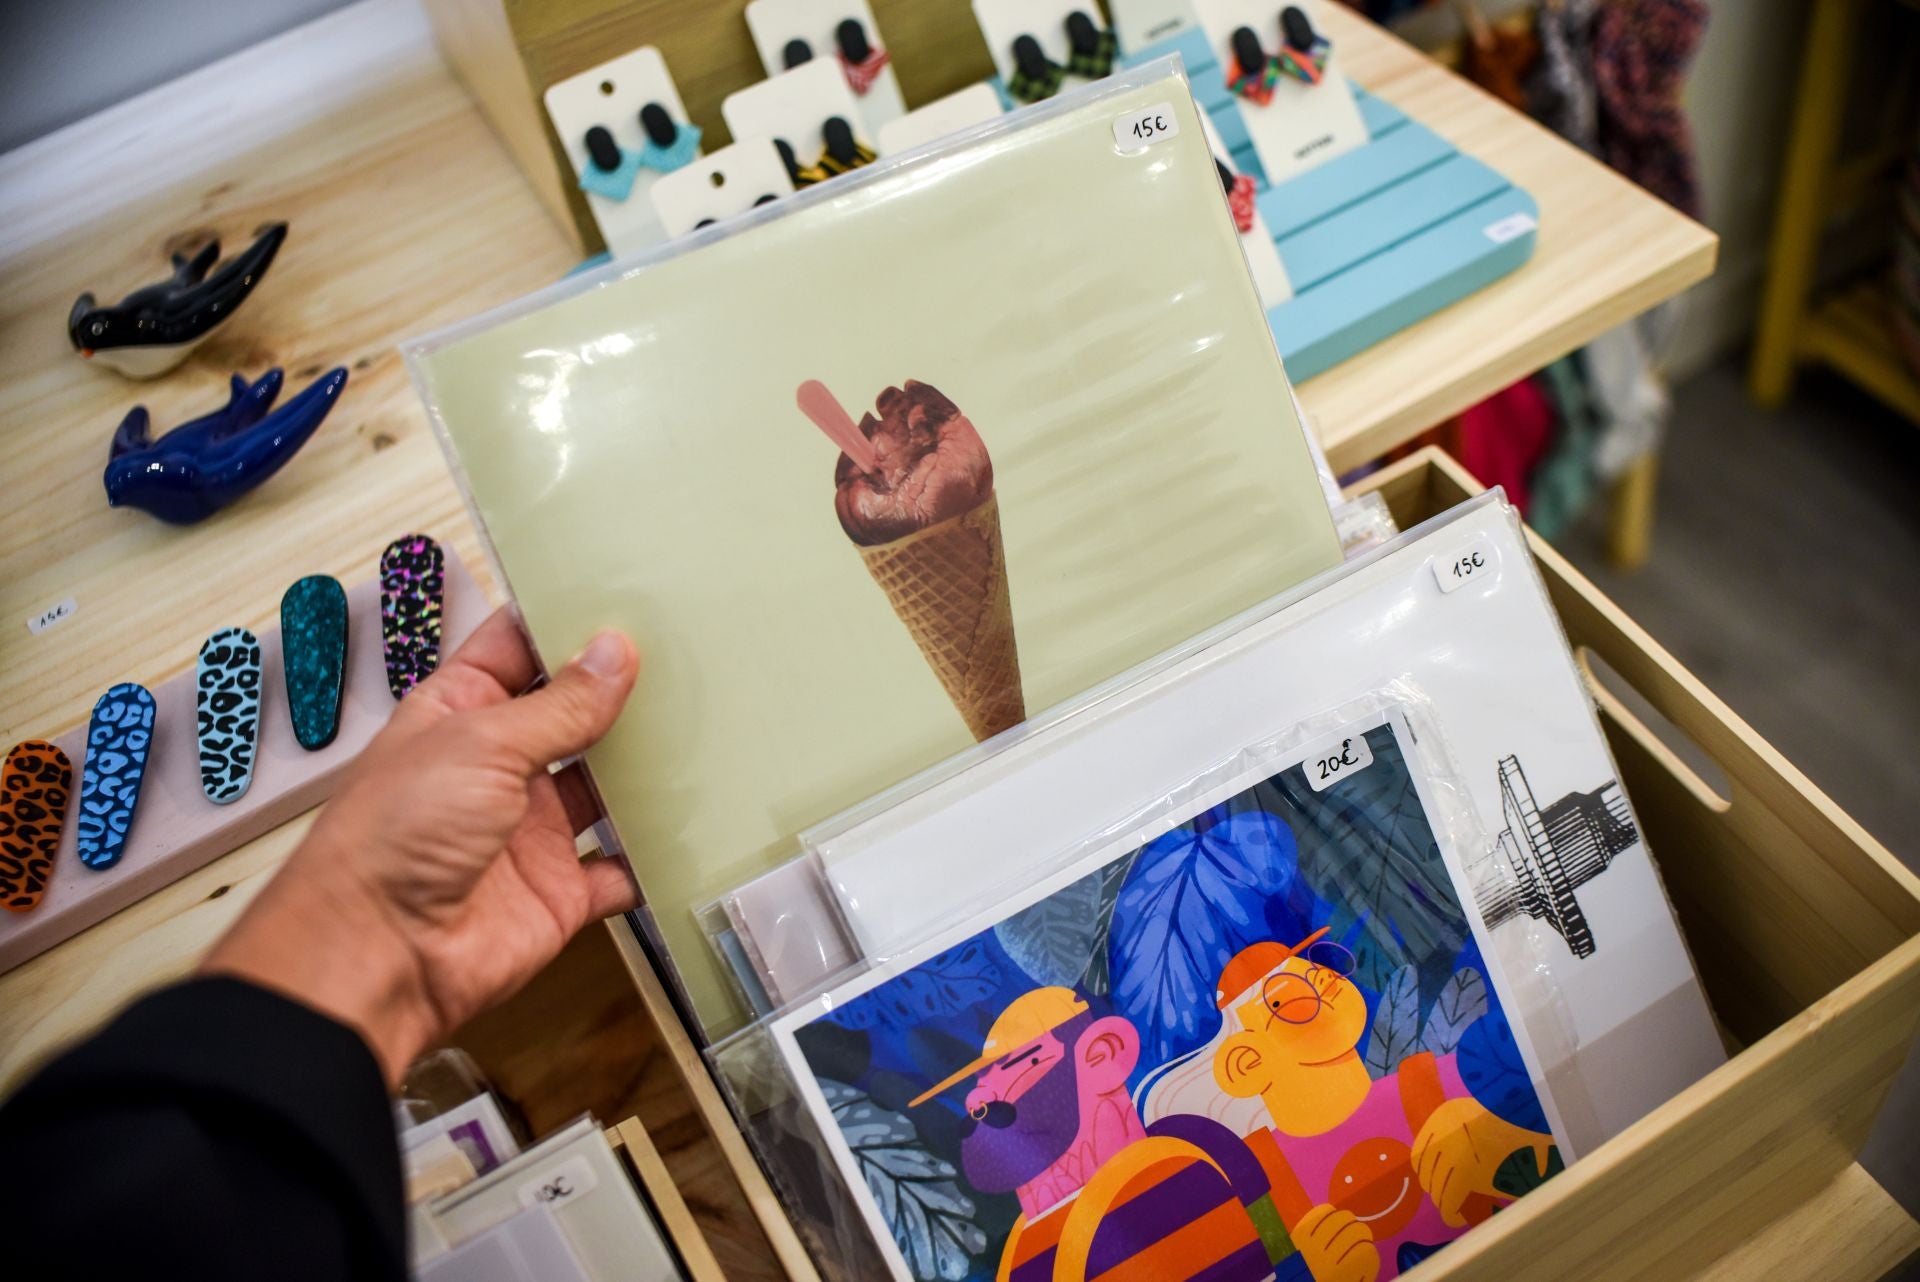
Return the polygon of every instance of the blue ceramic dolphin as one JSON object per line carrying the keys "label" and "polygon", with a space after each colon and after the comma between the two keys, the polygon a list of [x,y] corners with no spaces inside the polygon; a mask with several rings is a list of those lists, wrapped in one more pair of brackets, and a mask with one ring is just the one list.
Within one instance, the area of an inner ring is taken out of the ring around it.
{"label": "blue ceramic dolphin", "polygon": [[348,379],[346,368],[334,368],[274,411],[284,374],[276,367],[252,384],[239,375],[232,376],[230,400],[224,408],[177,427],[156,441],[151,438],[149,413],[142,405],[132,409],[116,430],[103,478],[110,506],[133,506],[173,524],[189,524],[204,519],[271,477],[304,445],[333,407]]}

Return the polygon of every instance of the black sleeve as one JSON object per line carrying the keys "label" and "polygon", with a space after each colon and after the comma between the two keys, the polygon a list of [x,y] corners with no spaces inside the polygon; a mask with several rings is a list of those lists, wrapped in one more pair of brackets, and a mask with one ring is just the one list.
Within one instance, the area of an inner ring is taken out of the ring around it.
{"label": "black sleeve", "polygon": [[404,1203],[392,1109],[377,1062],[357,1033],[295,1002],[239,980],[196,979],[138,1002],[91,1039],[51,1063],[0,1109],[0,1171],[6,1175],[9,1229],[0,1272],[19,1279],[163,1278],[405,1282]]}

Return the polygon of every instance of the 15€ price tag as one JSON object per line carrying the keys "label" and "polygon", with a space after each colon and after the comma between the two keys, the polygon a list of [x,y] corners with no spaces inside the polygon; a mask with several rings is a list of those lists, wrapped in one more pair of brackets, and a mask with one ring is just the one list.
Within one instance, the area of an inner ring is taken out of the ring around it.
{"label": "15\u20ac price tag", "polygon": [[1324,742],[1308,756],[1303,765],[1309,785],[1316,792],[1322,792],[1334,784],[1372,765],[1373,756],[1364,734],[1355,733]]}
{"label": "15\u20ac price tag", "polygon": [[1164,139],[1178,136],[1179,124],[1171,103],[1160,103],[1150,107],[1126,113],[1115,119],[1114,136],[1118,147],[1124,152],[1137,152]]}
{"label": "15\u20ac price tag", "polygon": [[1481,537],[1456,548],[1450,553],[1437,556],[1431,563],[1434,575],[1442,593],[1450,593],[1473,582],[1493,579],[1497,575],[1498,557],[1488,539]]}

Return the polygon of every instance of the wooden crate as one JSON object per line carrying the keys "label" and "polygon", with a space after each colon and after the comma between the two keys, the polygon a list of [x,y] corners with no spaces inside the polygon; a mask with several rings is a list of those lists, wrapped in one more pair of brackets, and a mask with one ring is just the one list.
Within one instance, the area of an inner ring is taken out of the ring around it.
{"label": "wooden crate", "polygon": [[[1920,1247],[1920,1228],[1854,1161],[1920,1022],[1920,882],[1553,550],[1535,537],[1532,543],[1554,604],[1600,704],[1603,725],[1730,1046],[1730,1062],[1407,1276],[1411,1282],[1552,1279],[1875,1279]],[[629,929],[616,921],[610,928],[661,1038],[773,1251],[764,1276],[812,1281],[816,1272]],[[1453,459],[1431,447],[1370,477],[1357,489],[1380,492],[1406,529],[1481,489]],[[1598,660],[1716,762],[1727,782],[1720,796],[1616,693],[1593,677]]]}

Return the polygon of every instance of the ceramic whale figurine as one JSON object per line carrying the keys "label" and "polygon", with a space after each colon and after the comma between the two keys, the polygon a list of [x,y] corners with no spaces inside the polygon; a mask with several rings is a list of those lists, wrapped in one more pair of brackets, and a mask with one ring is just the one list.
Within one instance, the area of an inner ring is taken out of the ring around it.
{"label": "ceramic whale figurine", "polygon": [[186,423],[153,441],[147,409],[137,405],[116,429],[103,479],[110,505],[136,507],[172,524],[189,524],[204,519],[271,477],[305,444],[336,403],[348,377],[346,368],[334,368],[274,411],[284,374],[276,367],[254,383],[233,375],[229,402],[222,409]]}
{"label": "ceramic whale figurine", "polygon": [[128,294],[116,304],[100,305],[91,293],[81,294],[69,315],[69,335],[72,346],[84,356],[97,359],[130,378],[153,378],[177,366],[196,346],[230,318],[263,278],[286,236],[289,224],[277,222],[264,226],[247,248],[216,267],[220,252],[219,241],[212,241],[192,257],[172,255],[173,276]]}

